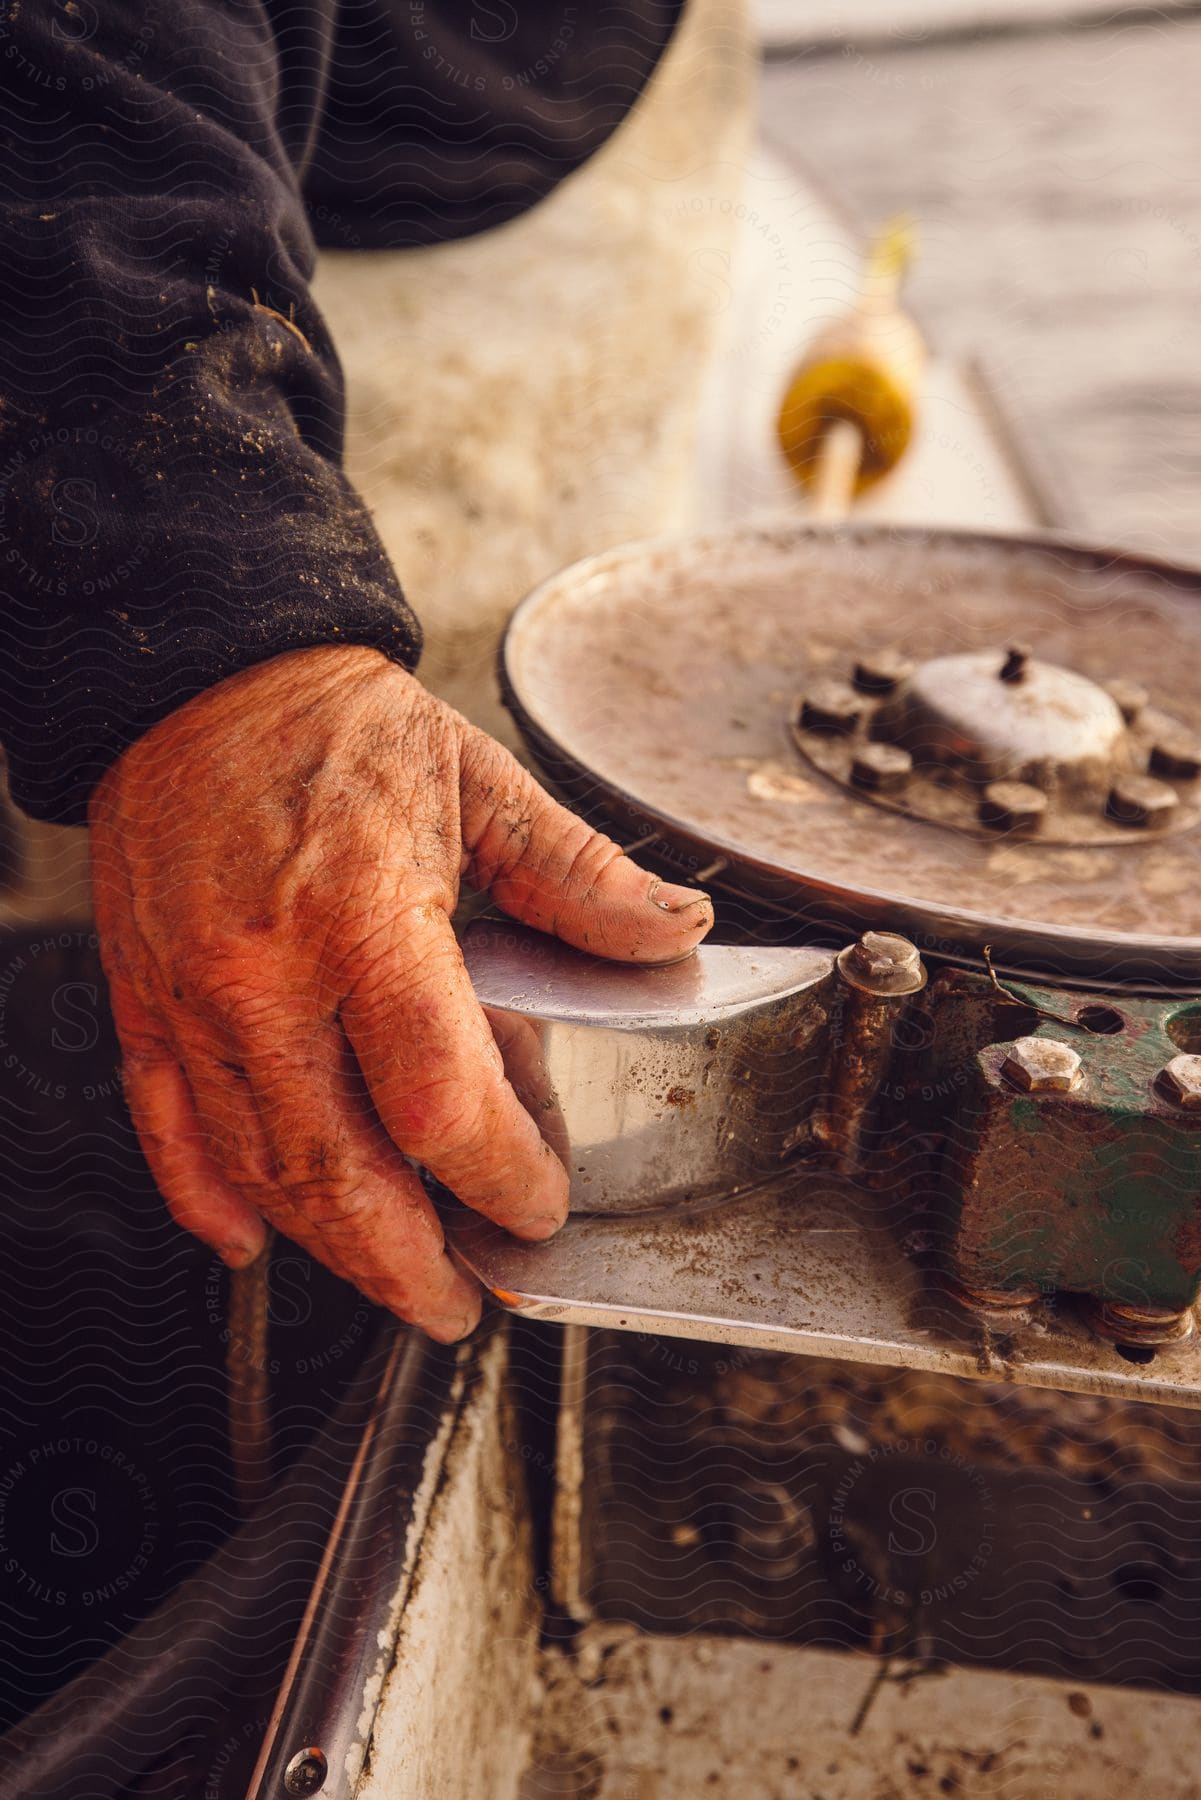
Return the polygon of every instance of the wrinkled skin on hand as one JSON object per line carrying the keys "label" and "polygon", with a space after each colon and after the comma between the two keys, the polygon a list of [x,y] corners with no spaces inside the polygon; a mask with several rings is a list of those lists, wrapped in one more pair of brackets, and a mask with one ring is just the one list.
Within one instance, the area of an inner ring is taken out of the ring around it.
{"label": "wrinkled skin on hand", "polygon": [[155,1177],[176,1220],[237,1267],[260,1253],[268,1221],[375,1300],[446,1342],[467,1333],[479,1318],[480,1294],[447,1254],[437,1216],[402,1151],[429,1169],[465,1203],[526,1239],[546,1238],[566,1217],[567,1173],[506,1080],[500,1052],[466,975],[449,920],[464,876],[516,918],[597,954],[644,963],[676,959],[696,946],[713,922],[705,897],[660,883],[549,798],[507,752],[373,650],[325,647],[283,656],[221,683],[161,722],[120,758],[95,791],[90,818],[95,903],[132,1115]]}

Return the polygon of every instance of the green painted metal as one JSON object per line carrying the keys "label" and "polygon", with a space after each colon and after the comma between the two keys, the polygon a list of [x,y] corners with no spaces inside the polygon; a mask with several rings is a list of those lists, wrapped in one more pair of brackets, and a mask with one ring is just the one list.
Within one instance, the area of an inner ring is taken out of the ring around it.
{"label": "green painted metal", "polygon": [[[927,1040],[915,1070],[928,1133],[936,1143],[930,1172],[947,1256],[957,1276],[971,1288],[986,1290],[1065,1290],[1130,1306],[1180,1310],[1194,1303],[1201,1285],[1201,1113],[1182,1110],[1156,1080],[1170,1058],[1201,1041],[1201,1005],[1161,999],[1114,1000],[1019,983],[1006,984],[1013,1004],[980,976],[954,971],[936,978],[926,1000]],[[1066,1041],[1082,1058],[1082,1081],[1072,1092],[1026,1093],[1003,1072],[1008,1049],[1022,1035]]]}

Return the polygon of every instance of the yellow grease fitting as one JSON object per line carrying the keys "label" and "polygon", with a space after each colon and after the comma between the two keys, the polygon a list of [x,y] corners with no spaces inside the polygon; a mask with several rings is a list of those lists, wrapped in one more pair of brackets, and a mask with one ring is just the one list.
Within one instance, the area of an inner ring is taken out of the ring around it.
{"label": "yellow grease fitting", "polygon": [[907,216],[892,220],[880,234],[869,255],[858,301],[846,318],[820,334],[787,388],[778,418],[778,437],[794,474],[807,489],[814,486],[824,433],[835,420],[846,419],[859,429],[864,444],[854,492],[862,492],[895,466],[910,441],[925,362],[925,348],[918,330],[897,303],[901,284],[915,248],[916,231]]}

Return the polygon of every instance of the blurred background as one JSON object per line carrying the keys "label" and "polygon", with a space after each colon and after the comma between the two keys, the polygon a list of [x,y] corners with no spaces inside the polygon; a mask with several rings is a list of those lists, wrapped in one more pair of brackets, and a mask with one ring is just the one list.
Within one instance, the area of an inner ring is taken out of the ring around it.
{"label": "blurred background", "polygon": [[1072,524],[1107,541],[1201,562],[1201,511],[1197,504],[1201,402],[1201,7],[1194,4],[1118,7],[1097,0],[757,0],[766,60],[760,99],[766,141],[805,165],[865,237],[886,216],[907,209],[920,226],[920,251],[907,286],[908,303],[940,353],[982,358],[995,393],[1072,495]]}

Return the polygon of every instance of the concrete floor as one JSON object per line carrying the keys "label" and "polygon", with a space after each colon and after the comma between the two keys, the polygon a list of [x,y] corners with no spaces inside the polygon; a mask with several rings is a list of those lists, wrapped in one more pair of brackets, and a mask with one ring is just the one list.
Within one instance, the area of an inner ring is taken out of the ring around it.
{"label": "concrete floor", "polygon": [[767,1800],[940,1800],[1117,1800],[1138,1788],[1165,1800],[1197,1800],[1201,1729],[1193,1700],[975,1671],[888,1666],[874,1659],[728,1639],[675,1640],[641,1635],[624,1626],[591,1626],[582,1634],[574,1669],[561,1669],[540,1724],[541,1740],[522,1787],[521,1800]]}

